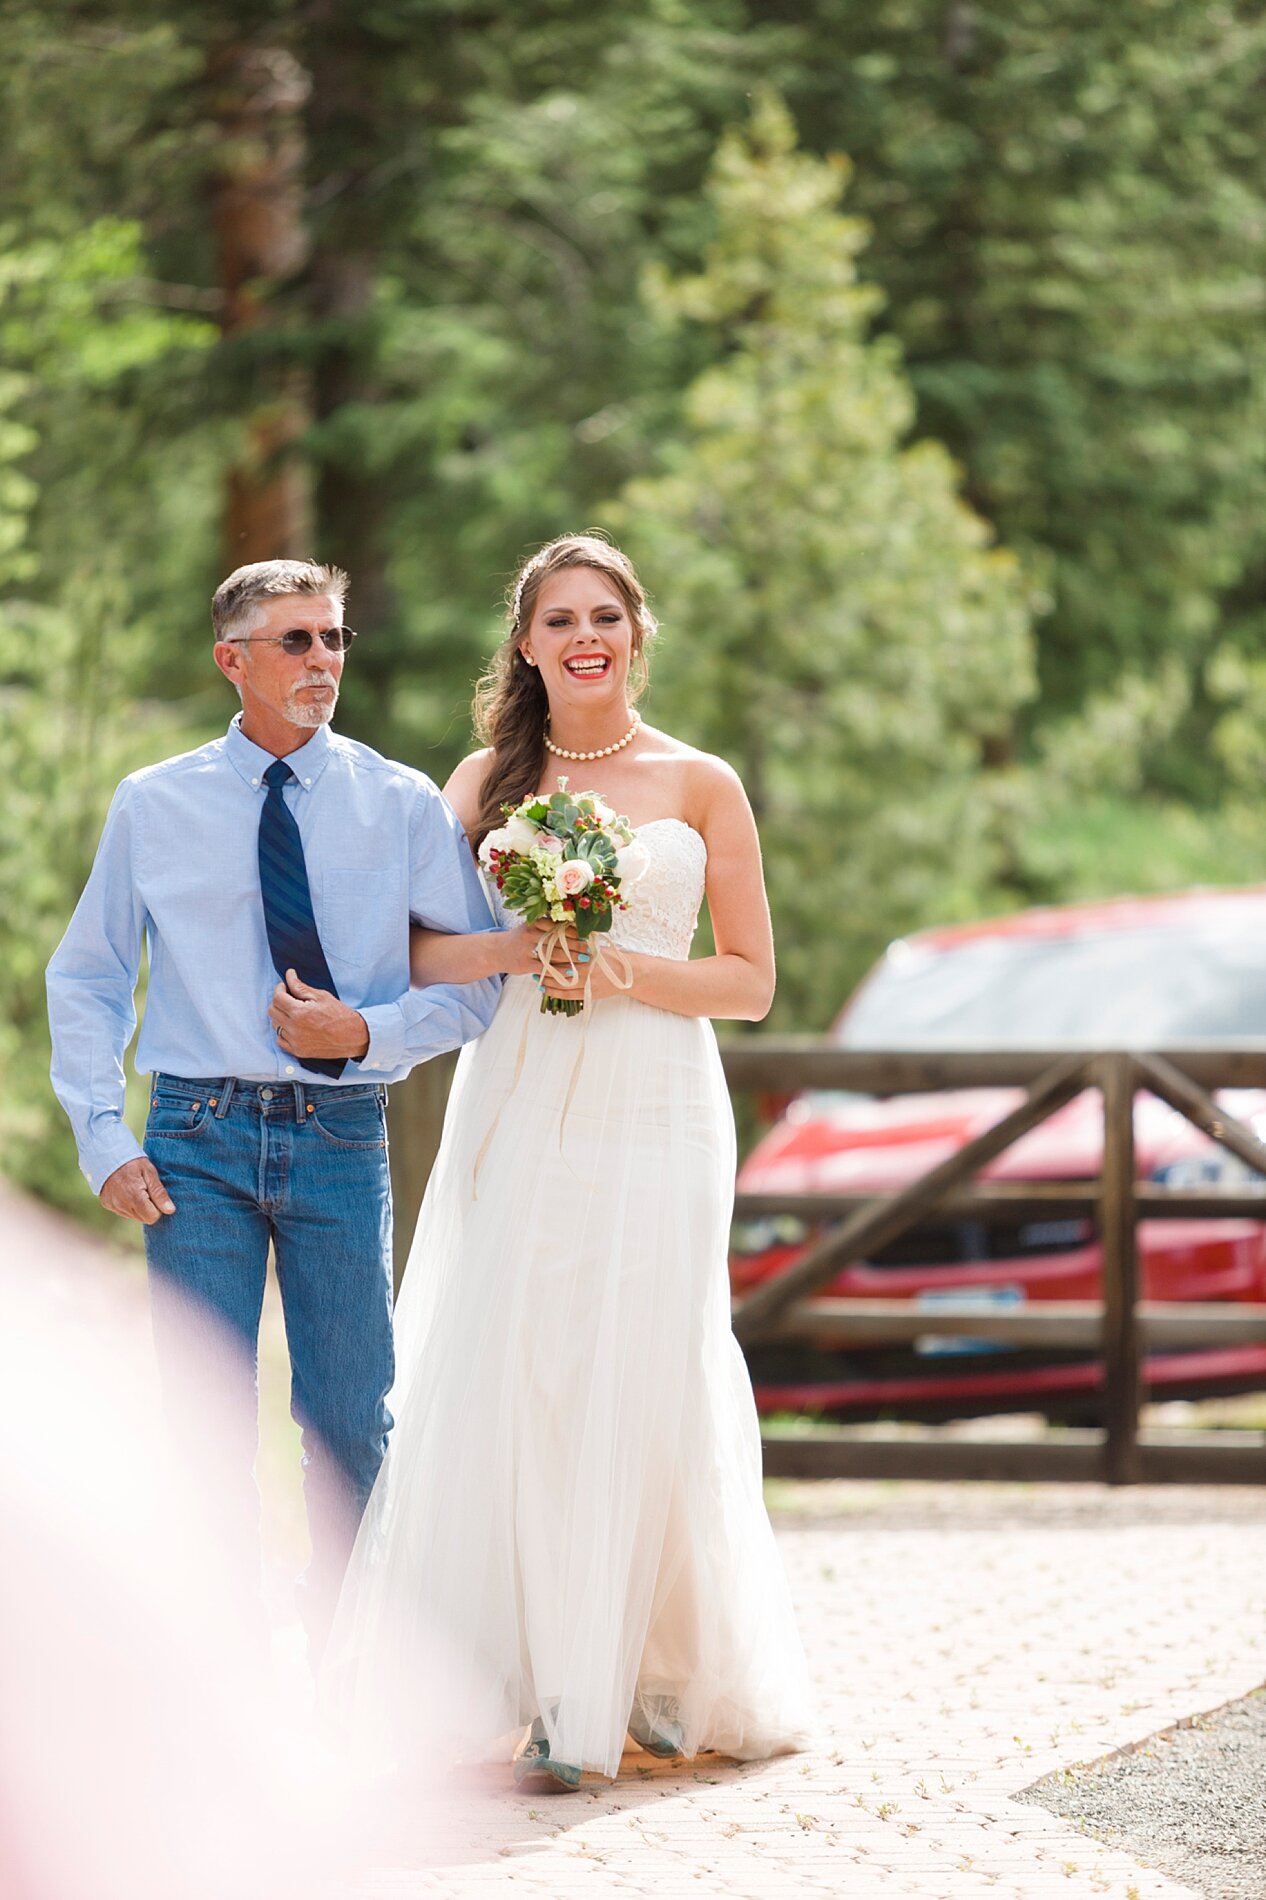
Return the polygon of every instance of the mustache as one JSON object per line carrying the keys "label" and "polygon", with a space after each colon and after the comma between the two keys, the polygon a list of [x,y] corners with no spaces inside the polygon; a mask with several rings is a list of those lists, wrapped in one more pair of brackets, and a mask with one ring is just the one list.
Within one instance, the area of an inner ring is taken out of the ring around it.
{"label": "mustache", "polygon": [[334,675],[327,670],[307,671],[304,675],[290,690],[294,691],[306,686],[326,686],[337,692],[338,688],[338,683]]}

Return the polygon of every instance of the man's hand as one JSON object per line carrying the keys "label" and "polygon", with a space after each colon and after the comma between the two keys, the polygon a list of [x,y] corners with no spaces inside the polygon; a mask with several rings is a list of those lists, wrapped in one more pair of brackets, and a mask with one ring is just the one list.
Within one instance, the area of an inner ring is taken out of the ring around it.
{"label": "man's hand", "polygon": [[161,1217],[175,1212],[175,1208],[152,1162],[146,1157],[138,1157],[121,1166],[108,1176],[99,1193],[100,1202],[110,1212],[151,1225],[156,1224]]}
{"label": "man's hand", "polygon": [[369,1031],[363,1017],[329,992],[306,985],[291,968],[286,973],[285,982],[277,984],[268,1014],[282,1049],[301,1059],[306,1056],[363,1058],[369,1047]]}

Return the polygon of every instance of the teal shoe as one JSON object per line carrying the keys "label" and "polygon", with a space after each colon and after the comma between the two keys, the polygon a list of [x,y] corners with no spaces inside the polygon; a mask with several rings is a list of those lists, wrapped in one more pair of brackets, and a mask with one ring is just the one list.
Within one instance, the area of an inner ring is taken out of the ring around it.
{"label": "teal shoe", "polygon": [[653,1726],[637,1718],[631,1718],[628,1731],[643,1750],[656,1758],[669,1759],[681,1756],[684,1752],[684,1735],[680,1723],[675,1720],[662,1718]]}
{"label": "teal shoe", "polygon": [[582,1771],[578,1766],[551,1759],[548,1739],[534,1734],[513,1764],[515,1788],[528,1793],[554,1794],[574,1790],[580,1786]]}

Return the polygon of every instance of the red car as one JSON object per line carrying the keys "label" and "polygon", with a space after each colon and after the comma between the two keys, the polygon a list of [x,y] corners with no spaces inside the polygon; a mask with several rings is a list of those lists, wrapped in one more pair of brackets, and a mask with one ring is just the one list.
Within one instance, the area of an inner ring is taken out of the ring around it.
{"label": "red car", "polygon": [[[1266,891],[1266,886],[1035,910],[980,924],[927,931],[893,945],[848,1001],[830,1033],[833,1042],[851,1049],[1151,1049],[1237,1042],[1266,1035]],[[1016,1410],[1097,1423],[1100,1365],[1082,1357],[935,1336],[935,1304],[950,1297],[988,1305],[1100,1297],[1100,1257],[1092,1222],[1018,1219],[1010,1228],[951,1216],[921,1224],[820,1290],[837,1298],[919,1299],[929,1306],[929,1334],[912,1347],[827,1351],[793,1340],[753,1346],[748,1356],[761,1410],[815,1410],[837,1418],[907,1417],[928,1420]],[[1023,1096],[1016,1088],[975,1088],[882,1098],[839,1092],[805,1094],[795,1099],[742,1165],[739,1191],[869,1193],[898,1190],[994,1123]],[[1266,1301],[1266,1182],[1152,1096],[1139,1094],[1134,1112],[1139,1178],[1184,1187],[1230,1183],[1263,1189],[1263,1219],[1144,1220],[1139,1229],[1141,1296],[1158,1301]],[[1003,1154],[982,1177],[1031,1184],[1097,1176],[1103,1144],[1100,1096],[1088,1090]],[[1149,1355],[1145,1373],[1152,1398],[1210,1396],[1266,1389],[1265,1344]],[[818,1231],[790,1215],[735,1224],[731,1280],[738,1296],[797,1257]],[[1266,1092],[1233,1090],[1219,1094],[1227,1110],[1266,1136]]]}

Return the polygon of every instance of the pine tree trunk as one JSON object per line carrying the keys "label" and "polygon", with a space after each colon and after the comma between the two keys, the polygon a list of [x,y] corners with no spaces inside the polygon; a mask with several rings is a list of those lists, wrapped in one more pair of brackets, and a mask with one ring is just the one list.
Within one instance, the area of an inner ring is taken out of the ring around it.
{"label": "pine tree trunk", "polygon": [[[309,310],[314,325],[313,406],[319,426],[350,405],[364,414],[380,397],[375,302],[385,236],[392,217],[392,191],[383,181],[399,167],[402,130],[390,105],[389,78],[399,49],[337,0],[310,0],[304,19],[304,57],[313,85],[307,118],[312,180],[320,209],[314,221]],[[374,467],[355,428],[338,432],[336,452],[316,454],[316,510],[322,558],[342,565],[351,575],[349,618],[368,635],[357,654],[354,714],[362,729],[355,735],[377,745],[382,735],[363,729],[367,718],[386,717],[397,655],[389,637],[394,616],[383,530],[396,498],[390,477]]]}
{"label": "pine tree trunk", "polygon": [[[352,621],[380,644],[394,614],[382,531],[393,499],[389,486],[347,453],[320,459],[316,473],[316,509],[322,558],[346,567],[351,577]],[[347,403],[371,405],[379,391],[371,354],[360,344],[371,319],[379,258],[369,249],[323,240],[312,263],[312,314],[326,336],[315,357],[313,398],[316,421],[325,422]],[[375,647],[368,641],[366,654],[357,654],[358,676],[375,676]]]}
{"label": "pine tree trunk", "polygon": [[306,465],[296,446],[311,420],[307,376],[288,350],[277,306],[278,293],[303,270],[309,253],[304,213],[304,138],[302,112],[310,89],[307,75],[285,47],[237,42],[214,51],[208,73],[218,138],[212,192],[218,282],[223,295],[221,335],[251,365],[244,448],[227,475],[224,530],[228,566],[307,554],[311,548],[310,485]]}

